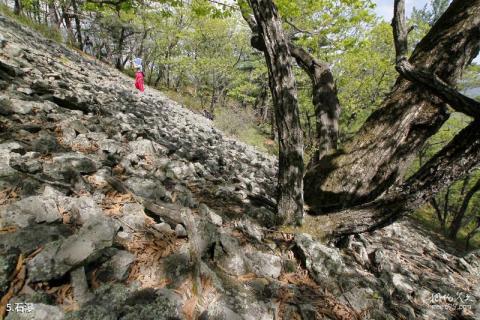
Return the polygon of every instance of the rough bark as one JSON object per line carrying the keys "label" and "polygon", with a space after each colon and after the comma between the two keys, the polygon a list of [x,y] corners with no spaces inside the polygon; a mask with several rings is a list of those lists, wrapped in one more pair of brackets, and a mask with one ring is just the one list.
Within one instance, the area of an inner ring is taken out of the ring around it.
{"label": "rough bark", "polygon": [[408,48],[408,32],[406,24],[405,9],[405,0],[394,0],[394,16],[392,22],[393,35],[396,54],[396,59],[397,63],[405,57],[406,57]]}
{"label": "rough bark", "polygon": [[[305,178],[305,200],[314,212],[323,212],[336,211],[371,201],[378,197],[404,176],[405,172],[417,153],[429,137],[435,134],[448,117],[447,106],[441,99],[424,90],[424,88],[400,76],[392,91],[385,100],[380,108],[371,115],[354,138],[345,144],[344,149],[334,155],[328,156],[307,171]],[[422,66],[423,70],[437,76],[449,85],[453,85],[458,79],[464,69],[478,53],[480,48],[480,0],[465,1],[461,0],[454,0],[448,9],[417,46],[409,61],[413,65]]]}
{"label": "rough bark", "polygon": [[263,40],[264,46],[264,54],[269,72],[270,84],[275,110],[279,138],[279,162],[277,206],[280,223],[300,223],[303,217],[303,175],[304,171],[303,154],[303,135],[300,125],[296,86],[290,58],[290,52],[276,8],[271,0],[249,0],[249,4],[253,11],[258,26],[258,30]]}
{"label": "rough bark", "polygon": [[372,231],[386,226],[405,216],[432,199],[445,185],[449,185],[467,174],[473,169],[479,166],[480,162],[480,121],[473,122],[464,129],[443,149],[429,161],[414,175],[388,195],[366,204],[328,215],[328,227],[335,237],[352,234]]}
{"label": "rough bark", "polygon": [[[312,159],[311,164],[315,164],[327,155],[332,153],[337,150],[339,131],[339,127],[338,123],[341,109],[337,94],[337,90],[333,75],[328,64],[317,60],[309,53],[302,48],[295,45],[292,41],[288,41],[288,45],[292,56],[300,67],[305,71],[310,78],[312,83],[312,102],[314,107],[316,119],[316,145],[317,151],[315,155]],[[243,17],[252,31],[251,45],[256,49],[262,51],[265,49],[265,44],[262,38],[258,34],[258,27],[256,21],[245,10],[241,10]]]}
{"label": "rough bark", "polygon": [[289,45],[292,55],[298,64],[310,77],[312,84],[312,102],[314,107],[316,119],[316,142],[317,151],[312,161],[313,165],[328,155],[337,150],[339,130],[340,104],[337,95],[337,90],[333,75],[328,64],[319,61],[303,49],[290,42]]}
{"label": "rough bark", "polygon": [[415,67],[405,60],[400,60],[396,67],[397,71],[405,78],[423,87],[450,105],[455,110],[465,114],[474,118],[480,118],[480,103],[477,101],[460,93],[459,91],[445,83],[444,81],[434,74],[415,69]]}

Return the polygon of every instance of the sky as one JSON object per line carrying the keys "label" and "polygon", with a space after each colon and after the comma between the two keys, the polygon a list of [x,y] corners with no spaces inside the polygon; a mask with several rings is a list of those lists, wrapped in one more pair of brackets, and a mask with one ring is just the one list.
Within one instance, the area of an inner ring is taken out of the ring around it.
{"label": "sky", "polygon": [[[377,6],[375,10],[378,15],[382,17],[387,21],[389,21],[392,19],[393,11],[393,5],[394,1],[392,0],[373,0],[373,1]],[[430,1],[426,0],[406,0],[406,13],[407,17],[411,14],[413,7],[422,8],[423,8],[426,3]]]}
{"label": "sky", "polygon": [[[375,9],[376,13],[380,16],[384,18],[384,20],[390,22],[392,18],[393,14],[393,6],[394,0],[372,0],[377,5]],[[406,0],[406,14],[407,18],[411,14],[413,7],[419,8],[423,8],[426,4],[431,2],[428,0]],[[475,63],[480,64],[480,54],[474,61]]]}

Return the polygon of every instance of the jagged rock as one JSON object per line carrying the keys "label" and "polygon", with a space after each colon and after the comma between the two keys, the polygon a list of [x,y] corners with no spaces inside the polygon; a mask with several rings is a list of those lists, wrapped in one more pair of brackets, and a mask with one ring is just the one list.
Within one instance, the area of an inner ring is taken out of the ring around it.
{"label": "jagged rock", "polygon": [[90,219],[96,219],[102,216],[102,212],[100,208],[96,203],[92,197],[88,196],[82,196],[77,198],[67,197],[61,197],[57,200],[58,206],[69,212],[73,215],[75,222],[79,224],[83,224],[87,223]]}
{"label": "jagged rock", "polygon": [[227,272],[232,275],[238,276],[247,273],[247,265],[245,261],[245,257],[237,239],[229,236],[225,234],[221,234],[218,241],[214,248],[214,260]]}
{"label": "jagged rock", "polygon": [[122,153],[124,149],[121,144],[114,140],[110,139],[103,139],[105,140],[101,140],[98,142],[98,146],[100,150],[113,154]]}
{"label": "jagged rock", "polygon": [[0,115],[4,116],[8,116],[13,114],[14,112],[12,104],[12,102],[8,97],[4,96],[0,96]]}
{"label": "jagged rock", "polygon": [[280,276],[282,269],[282,260],[280,257],[270,254],[255,251],[245,253],[247,258],[247,264],[250,270],[251,270],[257,275],[261,277],[268,277],[277,278]]}
{"label": "jagged rock", "polygon": [[40,303],[34,303],[30,305],[31,309],[31,312],[10,312],[6,318],[6,320],[62,320],[65,318],[65,314],[59,307]]}
{"label": "jagged rock", "polygon": [[199,213],[204,217],[208,219],[214,224],[218,226],[220,226],[223,224],[223,220],[221,216],[220,216],[214,212],[204,204],[203,203],[199,205]]}
{"label": "jagged rock", "polygon": [[260,226],[257,225],[248,219],[244,219],[238,222],[237,221],[236,227],[247,235],[253,239],[254,239],[259,242],[263,241],[264,234]]}
{"label": "jagged rock", "polygon": [[59,145],[55,136],[47,132],[43,131],[41,131],[37,137],[33,140],[32,145],[32,150],[43,154],[47,154],[61,150],[61,146]]}
{"label": "jagged rock", "polygon": [[24,115],[31,113],[35,105],[35,104],[29,101],[19,100],[15,99],[11,99],[11,109],[13,113]]}
{"label": "jagged rock", "polygon": [[4,295],[7,291],[10,285],[11,276],[16,267],[18,255],[19,255],[19,250],[10,250],[7,252],[5,252],[0,255],[0,295]]}
{"label": "jagged rock", "polygon": [[401,293],[405,296],[409,296],[414,290],[414,289],[411,284],[409,284],[407,280],[403,275],[395,273],[391,275],[391,282],[396,290]]}
{"label": "jagged rock", "polygon": [[140,140],[133,141],[128,144],[129,148],[130,148],[131,152],[138,156],[154,155],[157,156],[161,155],[164,151],[164,148],[163,148],[159,145],[149,140],[145,139],[138,139]]}
{"label": "jagged rock", "polygon": [[166,196],[166,192],[165,188],[161,183],[148,179],[144,179],[133,177],[125,181],[125,185],[135,194],[142,197],[156,201],[162,200]]}
{"label": "jagged rock", "polygon": [[128,243],[131,239],[132,241],[132,234],[124,231],[119,231],[116,236],[114,240],[114,243],[123,247],[127,246]]}
{"label": "jagged rock", "polygon": [[137,203],[128,203],[123,206],[122,211],[122,221],[131,227],[138,230],[142,229],[145,225],[145,219],[146,217],[144,213],[144,207],[141,205]]}
{"label": "jagged rock", "polygon": [[23,228],[33,225],[35,223],[40,223],[44,222],[49,223],[60,221],[62,217],[53,199],[40,196],[33,196],[18,201],[7,207],[0,209],[0,228],[3,228],[7,226],[16,226]]}
{"label": "jagged rock", "polygon": [[64,154],[57,156],[53,157],[53,170],[60,172],[68,172],[69,170],[73,170],[79,173],[85,174],[92,173],[96,172],[98,170],[97,165],[92,159],[81,154],[73,153]]}
{"label": "jagged rock", "polygon": [[10,249],[17,248],[23,253],[27,255],[39,247],[53,241],[66,238],[71,235],[71,231],[66,225],[57,225],[37,224],[30,227],[24,228],[12,233],[8,233],[0,234],[0,254],[6,254]]}
{"label": "jagged rock", "polygon": [[177,237],[182,238],[188,237],[187,236],[187,232],[185,228],[182,224],[177,224],[175,228],[175,232]]}
{"label": "jagged rock", "polygon": [[168,223],[161,222],[163,223],[154,224],[152,227],[158,231],[164,233],[171,233],[174,231]]}
{"label": "jagged rock", "polygon": [[343,273],[345,266],[339,250],[334,248],[328,247],[314,240],[310,235],[304,234],[299,234],[295,236],[295,244],[298,248],[298,252],[301,256],[302,261],[315,279],[319,282],[321,282],[331,277],[335,277]]}
{"label": "jagged rock", "polygon": [[76,302],[79,306],[83,305],[93,298],[93,296],[89,290],[84,267],[80,266],[70,272],[71,281],[73,289],[74,298]]}
{"label": "jagged rock", "polygon": [[36,159],[40,154],[39,154],[35,152],[29,152],[24,155],[20,157],[16,158],[11,158],[9,163],[11,167],[19,171],[34,174],[42,171],[43,169],[41,162]]}
{"label": "jagged rock", "polygon": [[475,250],[477,251],[474,251],[465,256],[464,259],[472,268],[473,269],[473,273],[477,275],[480,275],[480,250]]}
{"label": "jagged rock", "polygon": [[118,228],[110,219],[102,218],[90,220],[75,234],[63,240],[48,243],[42,251],[27,263],[28,270],[30,279],[35,282],[38,281],[47,281],[53,279],[59,278],[72,269],[82,264],[89,258],[95,257],[101,250],[112,245],[115,234]]}
{"label": "jagged rock", "polygon": [[109,261],[105,262],[101,267],[97,273],[97,277],[103,279],[101,280],[105,282],[112,281],[117,281],[121,282],[125,281],[128,276],[130,269],[132,265],[135,260],[135,256],[127,251],[120,250],[111,257]]}
{"label": "jagged rock", "polygon": [[167,289],[149,289],[137,290],[120,285],[107,285],[100,288],[95,292],[95,296],[91,303],[85,306],[80,310],[66,315],[66,320],[81,320],[85,319],[94,320],[115,320],[119,319],[126,320],[134,320],[138,319],[151,320],[171,320],[176,319],[183,320],[184,318],[181,311],[180,298],[175,292]]}
{"label": "jagged rock", "polygon": [[223,303],[214,303],[213,305],[209,306],[208,310],[204,311],[199,318],[199,320],[222,320],[226,319],[231,320],[243,320],[243,318],[238,314],[233,311],[227,306]]}

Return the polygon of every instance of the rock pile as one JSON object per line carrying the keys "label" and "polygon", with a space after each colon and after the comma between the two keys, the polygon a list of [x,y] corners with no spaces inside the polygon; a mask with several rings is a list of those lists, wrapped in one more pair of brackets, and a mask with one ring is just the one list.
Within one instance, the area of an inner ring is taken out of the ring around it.
{"label": "rock pile", "polygon": [[0,56],[0,291],[8,319],[243,319],[250,320],[299,319],[449,319],[453,317],[480,318],[479,300],[480,252],[460,258],[443,251],[407,221],[370,235],[352,237],[344,249],[327,246],[305,234],[289,234],[267,229],[275,224],[274,201],[276,160],[224,135],[207,119],[191,112],[151,88],[141,95],[134,92],[132,79],[89,57],[47,40],[0,15],[0,33],[4,41]]}

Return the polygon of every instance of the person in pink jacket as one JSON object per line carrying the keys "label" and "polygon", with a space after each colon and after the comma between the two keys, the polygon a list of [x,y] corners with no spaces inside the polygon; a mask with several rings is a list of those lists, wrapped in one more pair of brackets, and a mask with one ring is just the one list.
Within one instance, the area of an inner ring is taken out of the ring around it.
{"label": "person in pink jacket", "polygon": [[135,74],[135,86],[140,92],[144,92],[144,74],[141,70],[137,70]]}

